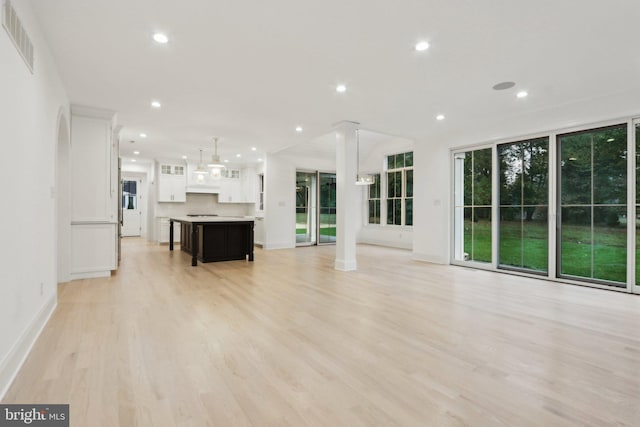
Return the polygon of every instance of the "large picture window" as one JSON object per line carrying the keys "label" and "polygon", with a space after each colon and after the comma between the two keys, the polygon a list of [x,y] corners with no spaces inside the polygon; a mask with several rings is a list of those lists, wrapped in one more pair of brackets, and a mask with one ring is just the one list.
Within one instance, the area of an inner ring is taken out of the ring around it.
{"label": "large picture window", "polygon": [[627,181],[627,124],[567,134],[558,135],[559,169],[559,208],[561,220],[558,240],[559,262],[558,270],[561,276],[573,278],[607,282],[616,286],[625,286],[627,266],[626,262],[627,246],[626,217]]}
{"label": "large picture window", "polygon": [[381,191],[380,174],[374,174],[374,183],[367,187],[369,191],[368,198],[368,224],[380,224],[381,214],[380,215],[381,203]]}
{"label": "large picture window", "polygon": [[492,239],[491,216],[492,192],[492,148],[478,150],[456,153],[454,168],[455,177],[454,182],[455,187],[454,226],[454,245],[455,259],[461,261],[492,262]]}
{"label": "large picture window", "polygon": [[413,225],[413,151],[387,156],[387,200],[387,219],[386,223],[392,225]]}
{"label": "large picture window", "polygon": [[548,138],[543,138],[498,145],[499,175],[500,180],[499,191],[499,244],[498,263],[500,267],[523,269],[544,272],[548,271],[548,144]]}

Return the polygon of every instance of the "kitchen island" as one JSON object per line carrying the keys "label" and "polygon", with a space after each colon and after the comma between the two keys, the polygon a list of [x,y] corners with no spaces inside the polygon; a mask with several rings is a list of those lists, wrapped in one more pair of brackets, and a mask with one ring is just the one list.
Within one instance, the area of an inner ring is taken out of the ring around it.
{"label": "kitchen island", "polygon": [[170,229],[169,250],[173,251],[173,222],[181,223],[181,235],[180,240],[181,250],[192,255],[192,266],[197,266],[197,261],[206,262],[237,260],[243,260],[254,261],[254,217],[195,216],[185,216],[183,217],[169,217]]}

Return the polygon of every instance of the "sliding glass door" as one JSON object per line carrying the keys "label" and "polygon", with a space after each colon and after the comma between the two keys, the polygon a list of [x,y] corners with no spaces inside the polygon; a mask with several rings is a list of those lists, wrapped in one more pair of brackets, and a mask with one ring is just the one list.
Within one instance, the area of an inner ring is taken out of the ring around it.
{"label": "sliding glass door", "polygon": [[549,173],[548,150],[549,141],[547,137],[498,145],[499,177],[500,181],[499,190],[499,245],[498,264],[500,268],[527,270],[538,273],[546,273],[548,269],[548,177]]}
{"label": "sliding glass door", "polygon": [[454,154],[454,196],[455,202],[454,211],[454,260],[458,262],[471,261],[486,263],[490,263],[492,259],[492,149],[488,148]]}
{"label": "sliding glass door", "polygon": [[296,246],[306,246],[320,244],[334,244],[336,240],[336,173],[313,172],[297,171],[296,176]]}
{"label": "sliding glass door", "polygon": [[317,206],[316,201],[317,199],[316,172],[296,172],[296,245],[300,246],[313,245],[317,243],[316,233],[317,227]]}
{"label": "sliding glass door", "polygon": [[639,227],[640,209],[640,118],[634,122],[633,130],[634,134],[635,160],[635,204],[634,208],[635,218],[630,218],[635,229],[633,234],[635,235],[635,279],[632,288],[633,292],[640,293],[640,231]]}
{"label": "sliding glass door", "polygon": [[319,228],[319,244],[328,244],[336,242],[336,177],[335,173],[327,173],[319,172]]}
{"label": "sliding glass door", "polygon": [[558,202],[559,218],[557,238],[558,262],[557,270],[560,277],[582,280],[618,287],[626,287],[627,273],[627,123],[619,125],[566,134],[558,135],[558,157],[559,165]]}

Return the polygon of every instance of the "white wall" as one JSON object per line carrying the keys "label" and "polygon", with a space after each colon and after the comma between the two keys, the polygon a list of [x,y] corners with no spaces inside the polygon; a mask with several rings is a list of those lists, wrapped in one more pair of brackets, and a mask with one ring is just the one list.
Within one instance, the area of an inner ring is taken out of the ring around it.
{"label": "white wall", "polygon": [[438,263],[448,263],[449,257],[449,221],[451,189],[450,152],[447,147],[437,142],[422,142],[416,144],[414,150],[414,198],[413,255],[414,259]]}
{"label": "white wall", "polygon": [[0,158],[0,180],[4,183],[3,206],[0,216],[5,227],[3,233],[4,244],[0,246],[0,399],[4,394],[9,384],[56,303],[57,297],[56,215],[55,198],[58,114],[61,107],[68,127],[69,101],[29,3],[25,1],[12,2],[35,47],[35,72],[31,75],[4,29],[0,27],[0,126],[3,154]]}

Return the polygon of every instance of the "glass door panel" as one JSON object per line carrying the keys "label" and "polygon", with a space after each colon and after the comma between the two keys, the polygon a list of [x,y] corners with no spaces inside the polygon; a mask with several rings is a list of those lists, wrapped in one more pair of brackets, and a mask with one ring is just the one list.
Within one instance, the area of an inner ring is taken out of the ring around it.
{"label": "glass door panel", "polygon": [[634,127],[635,153],[635,178],[636,182],[635,195],[635,277],[634,284],[632,287],[633,292],[640,293],[640,230],[639,226],[640,212],[640,123],[636,122]]}
{"label": "glass door panel", "polygon": [[492,150],[489,148],[454,154],[455,187],[454,234],[454,261],[472,261],[490,263],[492,259],[491,199],[492,154]]}
{"label": "glass door panel", "polygon": [[296,174],[296,245],[300,246],[316,244],[316,213],[317,209],[316,204],[316,196],[317,192],[316,183],[316,173],[298,172]]}
{"label": "glass door panel", "polygon": [[626,211],[627,203],[627,124],[613,126],[566,134],[558,136],[559,167],[559,206],[560,220],[558,234],[558,276],[619,287],[626,287],[627,253]]}
{"label": "glass door panel", "polygon": [[500,268],[519,269],[542,273],[547,273],[548,267],[548,137],[498,145],[499,175],[500,182],[499,191],[500,210],[499,223],[499,249],[498,264]]}
{"label": "glass door panel", "polygon": [[319,173],[319,230],[318,235],[319,237],[318,244],[336,243],[336,177],[335,173]]}

